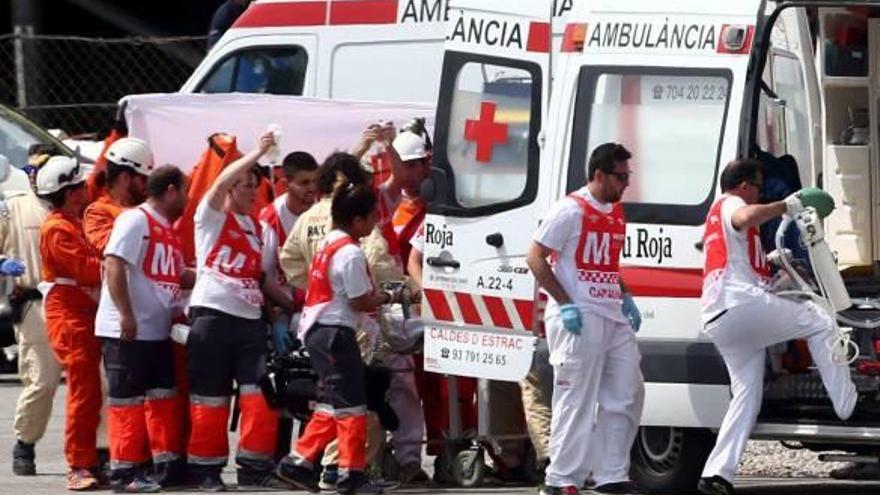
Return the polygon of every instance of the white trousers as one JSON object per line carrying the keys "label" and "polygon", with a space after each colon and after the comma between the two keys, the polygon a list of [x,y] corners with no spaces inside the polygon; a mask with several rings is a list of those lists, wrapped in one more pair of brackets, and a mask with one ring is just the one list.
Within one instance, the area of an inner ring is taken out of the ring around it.
{"label": "white trousers", "polygon": [[852,413],[857,400],[857,393],[850,377],[849,366],[834,363],[829,347],[833,334],[831,318],[826,311],[812,302],[796,302],[767,293],[754,302],[730,308],[723,316],[708,325],[704,331],[713,341],[724,360],[730,377],[732,398],[720,428],[715,446],[709,457],[702,473],[703,477],[719,476],[732,483],[740,459],[761,408],[766,354],[766,347],[795,339],[807,338],[810,352],[837,414],[842,419],[847,419]]}
{"label": "white trousers", "polygon": [[424,415],[421,402],[416,385],[415,374],[415,364],[411,355],[391,354],[387,360],[392,372],[392,378],[388,393],[389,403],[399,418],[400,422],[399,428],[392,433],[394,444],[394,455],[401,467],[414,463],[421,465],[422,444],[425,433]]}
{"label": "white trousers", "polygon": [[551,428],[549,448],[551,463],[546,470],[545,484],[558,487],[571,486],[582,487],[591,470],[597,485],[628,480],[631,447],[638,429],[644,398],[644,386],[640,366],[640,357],[634,333],[628,323],[615,322],[603,317],[583,313],[583,327],[581,336],[572,335],[564,329],[558,317],[546,318],[547,339],[554,369]]}

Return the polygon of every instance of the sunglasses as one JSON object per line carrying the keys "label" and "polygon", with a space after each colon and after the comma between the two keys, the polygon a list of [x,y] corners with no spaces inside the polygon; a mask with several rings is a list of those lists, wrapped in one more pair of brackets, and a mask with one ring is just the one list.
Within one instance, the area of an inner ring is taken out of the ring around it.
{"label": "sunglasses", "polygon": [[632,174],[632,172],[608,172],[607,175],[610,175],[615,177],[622,182],[628,182]]}

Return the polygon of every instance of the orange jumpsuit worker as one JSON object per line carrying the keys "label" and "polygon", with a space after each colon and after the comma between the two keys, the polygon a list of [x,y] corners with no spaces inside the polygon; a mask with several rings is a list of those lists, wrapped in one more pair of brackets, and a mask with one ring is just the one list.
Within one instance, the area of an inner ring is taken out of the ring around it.
{"label": "orange jumpsuit worker", "polygon": [[228,438],[226,430],[234,381],[239,385],[241,416],[241,434],[236,455],[239,486],[288,487],[273,476],[275,451],[279,412],[270,408],[259,388],[258,381],[263,372],[267,348],[267,325],[261,318],[263,302],[261,259],[261,239],[258,225],[250,215],[256,194],[258,178],[254,171],[255,162],[275,144],[271,132],[261,136],[259,147],[227,166],[204,196],[195,212],[195,240],[197,264],[197,276],[190,300],[191,328],[187,342],[192,427],[187,450],[189,468],[202,490],[215,491],[226,489],[220,475],[228,457]]}
{"label": "orange jumpsuit worker", "polygon": [[68,389],[65,434],[65,453],[69,468],[66,487],[71,490],[87,490],[99,486],[95,471],[97,464],[96,436],[102,399],[100,385],[100,345],[94,334],[94,325],[97,306],[97,293],[100,280],[100,258],[86,242],[80,218],[87,200],[87,193],[79,163],[71,158],[57,156],[50,159],[38,172],[36,182],[38,196],[50,203],[51,211],[41,228],[40,249],[43,266],[43,281],[39,286],[44,295],[44,306],[48,337],[58,361],[66,368]]}
{"label": "orange jumpsuit worker", "polygon": [[126,137],[113,142],[108,148],[104,156],[107,162],[106,171],[106,192],[86,208],[83,220],[83,225],[87,240],[96,252],[103,255],[115,220],[125,209],[141,204],[145,199],[146,179],[153,166],[153,155],[146,143],[140,139]]}

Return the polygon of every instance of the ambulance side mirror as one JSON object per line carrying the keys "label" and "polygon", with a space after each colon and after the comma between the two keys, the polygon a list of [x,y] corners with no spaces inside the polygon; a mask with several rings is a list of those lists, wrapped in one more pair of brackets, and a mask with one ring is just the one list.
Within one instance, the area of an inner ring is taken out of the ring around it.
{"label": "ambulance side mirror", "polygon": [[429,203],[438,203],[442,204],[446,202],[448,191],[448,181],[446,172],[440,168],[432,167],[431,172],[429,177],[422,181],[420,188],[420,193],[422,198]]}

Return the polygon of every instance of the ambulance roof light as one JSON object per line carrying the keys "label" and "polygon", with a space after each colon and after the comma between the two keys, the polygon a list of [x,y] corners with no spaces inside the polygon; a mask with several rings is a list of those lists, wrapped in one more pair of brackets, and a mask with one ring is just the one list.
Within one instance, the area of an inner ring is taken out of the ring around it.
{"label": "ambulance roof light", "polygon": [[565,28],[561,49],[562,52],[582,52],[585,44],[587,29],[587,24],[583,23],[568,23]]}

